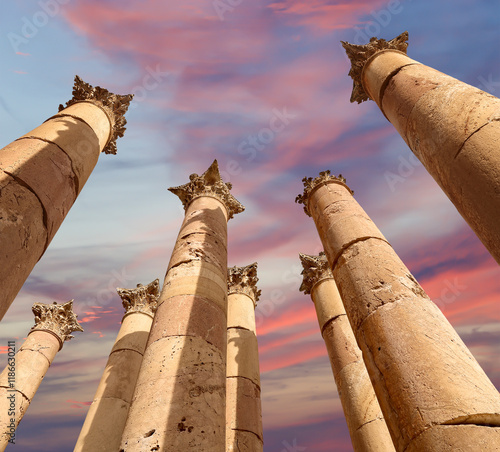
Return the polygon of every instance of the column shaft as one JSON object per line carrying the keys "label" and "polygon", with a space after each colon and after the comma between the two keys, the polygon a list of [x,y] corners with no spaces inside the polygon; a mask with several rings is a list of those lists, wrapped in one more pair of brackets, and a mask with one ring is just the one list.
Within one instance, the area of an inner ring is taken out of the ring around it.
{"label": "column shaft", "polygon": [[198,197],[190,203],[171,258],[145,353],[132,403],[122,439],[121,450],[126,452],[147,450],[170,451],[196,450],[201,451],[224,451],[226,357],[227,269],[227,216],[225,206],[218,200],[211,197]]}
{"label": "column shaft", "polygon": [[[500,395],[458,335],[441,312],[429,298],[367,215],[354,199],[349,189],[339,180],[326,181],[324,172],[318,181],[305,181],[306,193],[303,199],[316,224],[351,324],[396,448],[400,452],[415,449],[414,443],[431,429],[438,445],[446,441],[439,426],[473,424],[482,429],[484,435],[493,441],[497,435],[490,426],[500,426]],[[420,451],[442,450],[423,441]],[[460,443],[453,443],[458,451]],[[460,448],[472,452],[477,449]],[[492,447],[500,447],[496,441]]]}
{"label": "column shaft", "polygon": [[333,372],[355,452],[386,452],[395,451],[394,446],[362,357],[362,353],[358,346],[341,301],[335,281],[331,278],[322,280],[313,286],[311,296],[314,302],[322,335],[326,344]]}
{"label": "column shaft", "polygon": [[132,96],[116,96],[102,89],[98,97],[91,87],[77,78],[75,89],[80,88],[78,99],[82,98],[82,87],[90,101],[72,100],[70,105],[32,131],[0,150],[0,250],[0,279],[2,283],[0,294],[0,319],[2,318],[35,265],[44,253],[95,166],[100,153],[116,138],[115,122],[124,121],[115,110],[106,110],[105,104],[113,97],[113,102],[122,105],[124,115]]}
{"label": "column shaft", "polygon": [[227,384],[226,429],[226,452],[233,452],[247,451],[252,452],[263,452],[263,440],[259,360],[254,311],[255,307],[254,300],[247,295],[240,293],[230,293],[228,297],[227,350]]}
{"label": "column shaft", "polygon": [[153,319],[152,316],[139,312],[133,312],[124,317],[117,338],[110,354],[102,377],[92,403],[90,407],[75,447],[75,452],[85,451],[100,452],[115,451],[119,450],[120,442],[134,391],[148,337]]}
{"label": "column shaft", "polygon": [[[377,50],[379,40],[364,46],[345,45],[351,60],[357,61],[358,66],[364,64],[359,82],[368,96],[376,102],[388,120],[392,123],[411,149],[449,198],[495,259],[500,263],[500,162],[499,144],[500,140],[500,99],[411,59],[400,51],[392,49]],[[372,57],[357,56],[357,47],[364,49],[364,55],[370,46]]]}

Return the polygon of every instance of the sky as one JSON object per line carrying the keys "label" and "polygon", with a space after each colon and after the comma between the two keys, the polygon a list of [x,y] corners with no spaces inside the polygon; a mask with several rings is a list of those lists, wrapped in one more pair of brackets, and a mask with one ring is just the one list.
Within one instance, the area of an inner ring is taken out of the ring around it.
{"label": "sky", "polygon": [[[19,348],[34,322],[30,306],[35,302],[65,302],[71,299],[85,331],[66,344],[56,357],[17,432],[17,444],[6,451],[67,452],[73,448],[120,325],[123,309],[115,287],[131,288],[163,277],[183,218],[181,202],[166,188],[186,183],[191,173],[202,174],[217,157],[224,180],[233,183],[232,193],[247,209],[228,223],[229,266],[244,266],[257,260],[262,296],[256,311],[261,370],[265,452],[294,452],[353,451],[312,301],[298,290],[301,283],[299,253],[318,254],[322,248],[313,222],[293,200],[303,190],[302,179],[328,169],[344,176],[359,202],[460,335],[495,385],[500,389],[500,309],[500,270],[495,262],[373,101],[349,104],[352,81],[347,75],[350,66],[339,41],[362,44],[372,36],[389,39],[409,30],[409,57],[495,95],[500,94],[500,3],[493,0],[389,0],[301,0],[185,0],[181,2],[114,0],[3,1],[0,14],[1,36],[0,138],[2,147],[31,130],[57,112],[58,105],[70,99],[74,75],[119,94],[135,93],[124,138],[118,139],[118,155],[103,155],[41,261],[37,264],[0,326],[0,367],[6,366],[5,345],[14,338]],[[277,133],[267,133],[270,123],[283,125]]]}

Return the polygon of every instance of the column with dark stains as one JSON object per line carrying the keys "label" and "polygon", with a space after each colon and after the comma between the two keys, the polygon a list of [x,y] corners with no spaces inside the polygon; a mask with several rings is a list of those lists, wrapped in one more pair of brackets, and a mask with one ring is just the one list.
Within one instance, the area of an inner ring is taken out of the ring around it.
{"label": "column with dark stains", "polygon": [[157,305],[159,294],[159,279],[147,285],[138,284],[136,289],[117,289],[118,293],[121,298],[126,312],[122,320],[122,324],[110,354],[102,377],[79,436],[74,451],[106,452],[119,450],[120,443],[147,342]]}
{"label": "column with dark stains", "polygon": [[324,171],[318,178],[304,178],[304,193],[297,197],[297,202],[303,203],[305,212],[314,219],[347,314],[395,446],[398,452],[489,451],[500,449],[500,395],[480,366],[448,321],[411,274],[382,234],[357,202],[342,177],[331,176],[329,171]]}
{"label": "column with dark stains", "polygon": [[3,371],[0,375],[0,452],[6,449],[13,432],[25,414],[46,373],[57,353],[62,347],[64,342],[72,338],[71,333],[75,331],[83,331],[77,320],[77,316],[73,313],[72,300],[62,305],[55,303],[51,304],[35,303],[32,308],[35,318],[35,324],[30,331],[27,338],[12,361]]}
{"label": "column with dark stains", "polygon": [[408,35],[407,31],[391,41],[373,38],[365,45],[342,43],[352,64],[349,74],[353,79],[351,102],[362,102],[369,99],[374,100],[388,120],[392,123],[413,152],[423,164],[498,263],[500,263],[500,164],[500,99],[494,96],[413,60],[406,55]]}
{"label": "column with dark stains", "polygon": [[230,194],[231,184],[221,181],[217,163],[216,160],[203,175],[191,174],[189,184],[169,189],[181,199],[186,212],[170,261],[144,356],[121,444],[121,451],[178,451],[223,452],[225,448],[227,317],[227,221],[245,208]]}
{"label": "column with dark stains", "polygon": [[255,452],[263,452],[263,438],[260,379],[258,345],[256,333],[255,308],[261,292],[257,288],[257,262],[245,267],[233,267],[228,270],[227,368],[227,383],[226,387],[227,395],[226,418],[226,452],[250,451]]}
{"label": "column with dark stains", "polygon": [[76,76],[72,99],[67,103],[67,107],[60,106],[60,112],[35,129],[0,150],[0,280],[2,284],[0,291],[0,319],[3,317],[35,265],[45,251],[93,170],[101,152],[116,154],[116,140],[124,134],[126,121],[124,117],[132,97],[116,95],[100,87],[93,87]]}

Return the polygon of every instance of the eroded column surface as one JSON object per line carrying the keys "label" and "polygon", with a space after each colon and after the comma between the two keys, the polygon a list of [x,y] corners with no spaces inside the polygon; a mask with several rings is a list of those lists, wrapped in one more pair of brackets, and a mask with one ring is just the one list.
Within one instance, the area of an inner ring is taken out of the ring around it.
{"label": "eroded column surface", "polygon": [[147,285],[138,284],[136,289],[116,289],[122,300],[125,312],[117,338],[111,352],[94,398],[88,412],[74,450],[79,451],[106,452],[119,450],[120,442],[134,391],[148,337],[156,310],[159,296],[159,279]]}
{"label": "eroded column surface", "polygon": [[446,194],[495,259],[500,263],[500,157],[498,150],[500,142],[500,99],[494,96],[411,59],[406,55],[408,35],[407,31],[391,41],[372,38],[368,44],[360,46],[342,42],[352,63],[350,74],[354,82],[351,102],[360,102],[371,99],[376,102],[386,117],[395,127],[412,150]]}
{"label": "eroded column surface", "polygon": [[310,294],[314,303],[322,336],[326,344],[333,373],[349,430],[354,451],[359,452],[386,452],[395,451],[394,446],[371,382],[359,348],[356,341],[325,254],[321,252],[319,256],[312,256],[304,254],[299,254],[303,269],[303,280],[300,290],[306,294]]}
{"label": "eroded column surface", "polygon": [[[416,441],[431,433],[435,439],[445,432],[444,425],[463,426],[469,424],[481,429],[492,449],[500,447],[496,430],[491,426],[500,426],[500,395],[458,335],[438,308],[429,298],[375,225],[354,198],[344,179],[333,176],[327,171],[316,178],[304,178],[304,194],[298,196],[297,201],[304,204],[305,212],[314,219],[343,302],[394,443],[399,452],[408,450],[439,451],[423,441],[420,449],[415,449]],[[463,448],[458,439],[451,445],[458,450],[474,452],[475,448]],[[451,435],[450,440],[460,437]],[[446,441],[444,435],[440,441]]]}
{"label": "eroded column surface", "polygon": [[203,452],[221,452],[225,450],[227,307],[227,221],[245,208],[230,194],[231,184],[221,181],[216,160],[203,175],[191,174],[189,183],[168,190],[179,196],[187,212],[171,257],[147,345],[122,440],[120,450],[125,452],[150,450],[174,452],[192,450]]}
{"label": "eroded column surface", "polygon": [[61,104],[59,113],[46,121],[40,126],[0,150],[0,278],[2,285],[0,292],[0,319],[2,318],[35,265],[45,251],[94,168],[101,152],[116,154],[116,139],[124,134],[126,121],[124,117],[132,97],[115,95],[100,87],[93,87],[76,76],[72,97],[65,109]]}
{"label": "eroded column surface", "polygon": [[255,318],[255,308],[261,291],[257,289],[257,262],[245,267],[233,267],[228,270],[228,307],[227,330],[227,373],[226,440],[226,452],[263,452],[263,440],[260,377],[258,347]]}
{"label": "eroded column surface", "polygon": [[75,331],[83,331],[72,308],[72,300],[62,305],[55,303],[51,304],[35,303],[32,308],[35,318],[35,324],[31,329],[26,340],[13,359],[8,361],[8,365],[0,375],[0,452],[5,449],[11,439],[15,441],[15,431],[29,406],[56,354],[62,347],[64,342],[74,337],[70,334]]}

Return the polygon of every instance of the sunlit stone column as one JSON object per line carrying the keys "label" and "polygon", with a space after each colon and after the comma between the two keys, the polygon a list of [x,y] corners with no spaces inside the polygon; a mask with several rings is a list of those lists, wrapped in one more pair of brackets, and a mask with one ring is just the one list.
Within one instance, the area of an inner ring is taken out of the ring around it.
{"label": "sunlit stone column", "polygon": [[495,259],[500,263],[500,164],[500,99],[411,59],[406,56],[408,33],[406,32],[391,41],[373,38],[365,45],[343,44],[352,63],[350,75],[355,82],[350,102],[372,99],[376,102],[386,117],[395,127],[412,150],[446,194]]}
{"label": "sunlit stone column", "polygon": [[258,347],[255,318],[255,308],[261,291],[257,289],[257,262],[245,267],[233,267],[228,270],[228,307],[227,330],[227,383],[226,387],[227,395],[226,418],[226,452],[263,452],[263,440],[260,379]]}
{"label": "sunlit stone column", "polygon": [[133,96],[115,95],[99,87],[92,87],[76,76],[72,99],[67,103],[67,107],[60,106],[60,112],[35,129],[0,150],[0,280],[2,284],[0,290],[0,318],[1,320],[36,263],[42,256],[94,168],[101,152],[116,154],[116,139],[124,134],[126,121],[124,115]]}
{"label": "sunlit stone column", "polygon": [[11,435],[25,414],[48,369],[64,342],[74,337],[70,334],[75,331],[83,331],[72,308],[72,300],[62,305],[55,303],[51,304],[35,303],[32,308],[35,318],[35,325],[31,329],[26,340],[17,353],[0,375],[0,451],[4,450],[12,438]]}
{"label": "sunlit stone column", "polygon": [[349,430],[353,447],[355,452],[387,452],[394,451],[393,443],[383,416],[359,348],[350,325],[339,293],[325,254],[321,252],[319,256],[299,254],[303,269],[303,280],[300,290],[306,294],[310,294],[315,306],[321,333],[326,344],[335,380]]}
{"label": "sunlit stone column", "polygon": [[[343,302],[394,443],[399,452],[415,452],[495,450],[500,447],[500,395],[463,342],[441,312],[429,298],[372,221],[355,200],[342,177],[331,176],[327,170],[315,178],[304,178],[304,194],[298,196],[297,201],[304,204],[305,212],[314,219]],[[461,440],[467,431],[478,445],[487,445],[488,449],[464,446]],[[449,434],[450,426],[454,426],[457,435]]]}
{"label": "sunlit stone column", "polygon": [[169,264],[138,379],[121,444],[121,451],[178,451],[223,452],[225,448],[227,309],[227,221],[245,208],[230,194],[231,184],[221,181],[217,163],[216,160],[203,175],[191,174],[189,184],[169,189],[181,199],[186,212]]}
{"label": "sunlit stone column", "polygon": [[158,279],[145,286],[140,284],[134,289],[117,289],[126,311],[116,340],[111,352],[98,388],[88,412],[74,450],[79,451],[106,452],[119,450],[121,438],[134,391],[148,337],[156,310],[159,294],[159,281]]}

